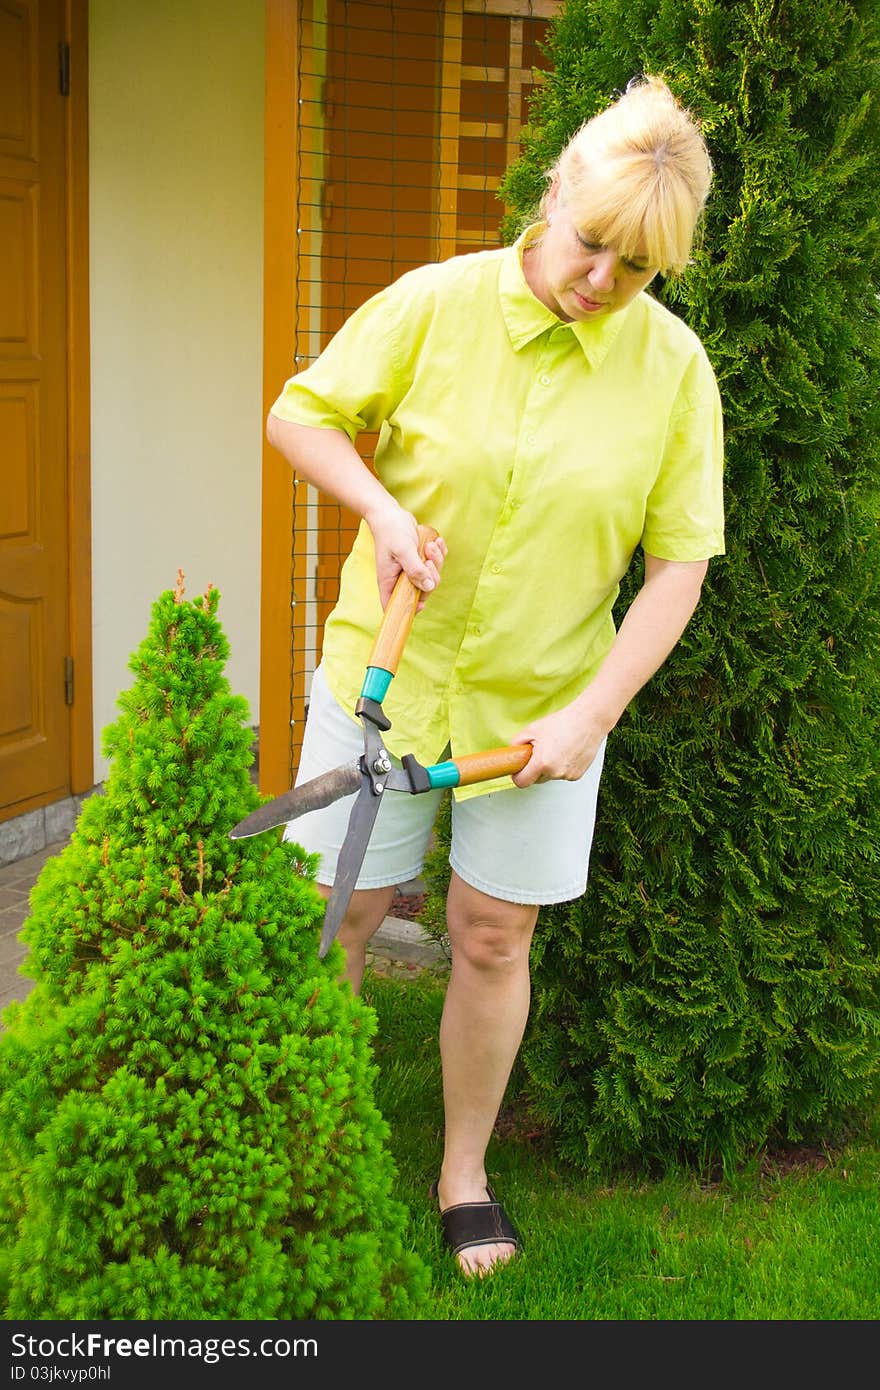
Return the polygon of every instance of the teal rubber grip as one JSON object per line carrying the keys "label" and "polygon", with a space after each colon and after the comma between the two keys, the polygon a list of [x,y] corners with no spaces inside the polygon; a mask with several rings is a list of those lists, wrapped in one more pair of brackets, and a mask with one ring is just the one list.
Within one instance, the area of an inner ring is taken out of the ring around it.
{"label": "teal rubber grip", "polygon": [[436,765],[430,766],[425,769],[427,773],[432,789],[454,787],[459,784],[460,772],[455,762],[450,760]]}
{"label": "teal rubber grip", "polygon": [[393,678],[393,673],[381,667],[367,666],[361,692],[361,698],[370,699],[380,704],[383,702]]}

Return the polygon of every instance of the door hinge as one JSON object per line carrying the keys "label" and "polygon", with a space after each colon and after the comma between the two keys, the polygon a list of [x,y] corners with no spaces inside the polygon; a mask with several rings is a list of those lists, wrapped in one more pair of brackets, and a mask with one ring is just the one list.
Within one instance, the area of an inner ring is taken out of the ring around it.
{"label": "door hinge", "polygon": [[66,42],[60,42],[58,46],[59,70],[59,85],[60,95],[69,96],[70,92],[70,45]]}
{"label": "door hinge", "polygon": [[74,702],[74,658],[67,656],[64,661],[64,679],[65,701],[66,705],[71,706]]}

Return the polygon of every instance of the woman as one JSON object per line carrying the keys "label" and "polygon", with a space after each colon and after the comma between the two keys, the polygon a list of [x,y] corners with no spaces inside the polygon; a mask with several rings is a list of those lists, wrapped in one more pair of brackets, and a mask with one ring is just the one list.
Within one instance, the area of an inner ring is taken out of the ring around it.
{"label": "woman", "polygon": [[[710,556],[723,553],[722,430],[718,390],[702,344],[683,323],[645,292],[657,273],[673,274],[686,264],[711,181],[711,162],[696,125],[660,79],[646,77],[578,131],[549,174],[540,217],[511,247],[461,256],[409,272],[356,311],[312,366],[287,382],[268,419],[268,438],[304,477],[364,518],[342,573],[340,600],[326,624],[321,666],[315,676],[298,779],[305,780],[361,752],[361,731],[353,712],[381,612],[402,569],[425,596],[385,703],[392,751],[424,761],[525,741],[533,748],[526,767],[512,779],[469,786],[455,795],[447,919],[453,959],[440,1032],[445,1116],[444,1156],[435,1186],[446,1238],[466,1274],[481,1274],[514,1255],[521,1238],[486,1182],[486,1150],[529,1013],[529,946],[540,906],[579,897],[586,879],[605,739],[630,701],[671,652],[695,609]],[[419,874],[439,793],[384,800],[340,937],[346,951],[348,979],[359,989],[367,943],[389,910],[396,886]],[[319,855],[318,883],[330,885],[351,806],[347,800],[290,824],[287,836]],[[611,614],[619,583],[639,545],[644,553],[644,582],[616,634]],[[372,475],[352,443],[363,429],[381,431]],[[416,523],[428,523],[440,533],[419,558]]]}

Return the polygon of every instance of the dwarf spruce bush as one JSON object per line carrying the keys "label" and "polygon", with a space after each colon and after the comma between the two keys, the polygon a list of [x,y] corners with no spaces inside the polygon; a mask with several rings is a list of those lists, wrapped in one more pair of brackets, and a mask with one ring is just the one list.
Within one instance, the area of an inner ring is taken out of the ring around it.
{"label": "dwarf spruce bush", "polygon": [[104,793],[86,801],[69,845],[46,864],[32,893],[25,970],[37,982],[25,1001],[6,1009],[0,1049],[0,1299],[5,1317],[36,1319],[365,1319],[407,1316],[426,1288],[426,1271],[406,1245],[407,1210],[396,1200],[386,1125],[373,1100],[372,1011],[339,982],[341,947],[318,963],[317,944],[323,905],[302,852],[270,835],[232,842],[228,831],[261,801],[247,771],[252,761],[246,701],[232,694],[222,671],[229,647],[216,616],[217,591],[186,601],[180,583],[156,601],[147,637],[129,663],[136,679],[104,737],[111,768]]}
{"label": "dwarf spruce bush", "polygon": [[[700,605],[678,649],[635,701],[608,741],[588,890],[581,900],[542,912],[533,950],[535,997],[521,1059],[532,1104],[568,1160],[583,1165],[737,1157],[768,1142],[835,1136],[838,1127],[875,1100],[880,1072],[880,653],[880,348],[877,292],[880,287],[880,9],[869,0],[568,0],[547,39],[552,70],[534,103],[521,157],[506,176],[509,240],[537,203],[548,169],[571,134],[641,72],[660,74],[702,122],[715,167],[715,183],[693,263],[682,278],[654,284],[652,291],[700,334],[717,372],[725,413],[727,554],[712,561]],[[638,563],[621,588],[619,618],[642,581]]]}

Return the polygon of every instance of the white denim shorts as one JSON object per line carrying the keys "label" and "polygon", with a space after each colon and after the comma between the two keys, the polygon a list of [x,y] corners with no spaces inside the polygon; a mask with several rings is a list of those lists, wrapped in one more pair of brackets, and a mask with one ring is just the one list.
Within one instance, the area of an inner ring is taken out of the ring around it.
{"label": "white denim shorts", "polygon": [[[515,903],[547,905],[574,899],[585,891],[605,746],[604,741],[591,767],[579,781],[551,781],[522,789],[515,787],[452,802],[451,868],[469,885],[493,897]],[[390,793],[382,799],[356,886],[360,889],[394,886],[416,879],[422,868],[443,789],[418,794]],[[363,750],[362,726],[343,711],[330,692],[319,666],[314,674],[297,780],[300,784],[358,756]],[[339,852],[345,837],[356,793],[288,823],[283,838],[320,857],[316,877],[319,883],[332,885]]]}

